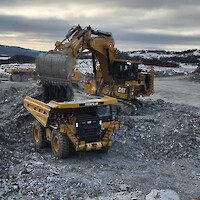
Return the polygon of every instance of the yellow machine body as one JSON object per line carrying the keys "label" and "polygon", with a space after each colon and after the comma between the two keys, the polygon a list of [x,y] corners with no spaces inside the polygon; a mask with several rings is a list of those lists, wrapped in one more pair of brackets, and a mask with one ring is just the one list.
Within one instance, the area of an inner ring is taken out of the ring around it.
{"label": "yellow machine body", "polygon": [[[69,88],[69,83],[72,75],[72,81],[77,81],[81,80],[78,72],[73,72],[75,65],[76,58],[86,49],[92,53],[94,80],[86,83],[85,90],[87,92],[95,93],[98,95],[107,95],[130,101],[142,96],[148,96],[153,94],[154,76],[154,71],[152,68],[149,73],[141,71],[138,67],[139,62],[129,60],[117,59],[117,50],[115,47],[115,43],[111,33],[93,30],[90,26],[83,28],[79,25],[78,26],[72,27],[67,34],[65,39],[61,42],[57,41],[55,44],[55,49],[50,51],[46,54],[39,56],[36,63],[36,68],[41,79],[44,84],[44,87],[48,94],[48,100],[54,100],[58,101],[68,100],[70,95],[66,96],[67,91]],[[95,65],[98,60],[99,66]],[[66,88],[62,87],[66,84]]]}
{"label": "yellow machine body", "polygon": [[[61,102],[51,101],[49,103],[45,103],[35,99],[27,96],[24,100],[24,106],[45,129],[45,136],[48,141],[51,141],[52,135],[52,131],[55,130],[59,131],[61,134],[65,134],[69,140],[72,145],[74,145],[76,151],[82,151],[99,150],[106,147],[111,147],[112,143],[111,139],[113,132],[120,128],[121,128],[121,122],[117,120],[113,119],[112,113],[104,117],[105,112],[104,111],[105,109],[109,109],[111,105],[116,104],[117,100],[114,98],[106,96],[101,98],[94,99],[82,101],[65,102]],[[100,109],[103,108],[103,110],[99,110],[99,115],[93,112],[97,112],[97,109]],[[80,132],[84,130],[84,133]]]}
{"label": "yellow machine body", "polygon": [[73,70],[71,78],[72,83],[80,83],[82,80],[82,76],[80,70],[76,69],[74,70]]}
{"label": "yellow machine body", "polygon": [[[154,93],[154,69],[152,66],[148,73],[140,72],[137,74],[140,81],[133,80],[121,82],[115,81],[112,82],[112,86],[111,88],[109,84],[103,86],[104,80],[103,82],[103,77],[101,71],[101,67],[97,65],[96,72],[96,80],[89,80],[85,83],[84,87],[84,91],[87,93],[103,95],[109,95],[113,97],[121,99],[130,100],[135,99],[142,96],[142,97],[149,96]],[[129,62],[131,61],[126,61]],[[148,76],[148,81],[147,79]]]}

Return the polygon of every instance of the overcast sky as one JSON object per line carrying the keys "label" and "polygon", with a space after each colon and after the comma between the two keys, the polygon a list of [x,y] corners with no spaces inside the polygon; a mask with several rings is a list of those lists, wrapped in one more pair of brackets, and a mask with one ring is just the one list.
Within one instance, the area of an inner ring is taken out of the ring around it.
{"label": "overcast sky", "polygon": [[181,50],[199,48],[200,42],[200,0],[109,0],[32,0],[0,0],[0,44],[18,46],[40,50],[48,50],[53,48],[56,40],[62,40],[69,29],[73,26],[79,24],[83,27],[91,25],[93,29],[97,29],[105,31],[112,32],[117,48],[123,51],[127,50],[150,49]]}

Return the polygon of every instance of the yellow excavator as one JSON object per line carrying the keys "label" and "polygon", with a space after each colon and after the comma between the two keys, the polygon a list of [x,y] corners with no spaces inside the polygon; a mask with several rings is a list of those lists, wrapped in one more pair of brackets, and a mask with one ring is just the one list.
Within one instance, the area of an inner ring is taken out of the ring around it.
{"label": "yellow excavator", "polygon": [[[73,96],[73,91],[71,83],[71,77],[74,72],[77,57],[85,50],[89,50],[92,54],[94,78],[93,82],[86,87],[86,91],[99,95],[106,95],[118,98],[121,102],[131,105],[136,102],[137,98],[141,96],[150,96],[154,90],[154,72],[153,68],[147,72],[143,72],[137,67],[140,62],[136,61],[119,59],[116,58],[117,50],[115,47],[115,43],[111,33],[97,30],[98,31],[93,30],[90,26],[83,28],[79,25],[71,28],[62,42],[58,41],[55,44],[55,49],[43,54],[39,55],[36,61],[36,70],[43,85],[45,97],[44,101],[49,102],[47,101],[53,100],[57,101],[72,100]],[[99,64],[96,66],[97,60]]]}

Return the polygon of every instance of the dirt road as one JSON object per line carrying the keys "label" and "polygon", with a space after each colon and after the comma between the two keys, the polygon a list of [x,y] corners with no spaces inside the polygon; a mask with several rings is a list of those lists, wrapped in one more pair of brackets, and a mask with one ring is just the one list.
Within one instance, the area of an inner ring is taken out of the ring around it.
{"label": "dirt road", "polygon": [[169,102],[181,104],[192,105],[190,106],[200,107],[200,83],[193,82],[189,81],[190,76],[177,76],[179,77],[175,77],[157,78],[155,80],[155,91],[154,95],[149,98],[154,99],[162,99],[167,102]]}

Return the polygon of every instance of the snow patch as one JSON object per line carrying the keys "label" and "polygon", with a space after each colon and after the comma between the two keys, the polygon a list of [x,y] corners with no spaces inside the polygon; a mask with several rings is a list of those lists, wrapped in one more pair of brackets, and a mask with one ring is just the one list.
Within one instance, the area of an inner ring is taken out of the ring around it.
{"label": "snow patch", "polygon": [[128,55],[131,57],[141,57],[145,59],[159,59],[165,57],[165,58],[170,57],[174,57],[174,55],[172,55],[165,53],[167,54],[161,53],[162,54],[158,53],[152,52],[147,52],[135,51],[137,52],[133,52]]}
{"label": "snow patch", "polygon": [[36,65],[35,67],[35,64],[29,63],[20,64],[14,63],[10,63],[12,64],[4,64],[0,65],[0,76],[8,76],[9,74],[10,73],[6,73],[5,70],[11,68],[18,68],[22,69],[20,68],[27,69],[31,68],[35,69]]}
{"label": "snow patch", "polygon": [[92,74],[93,72],[93,66],[92,59],[79,59],[77,60],[77,64],[75,68],[76,69],[77,69],[81,71],[81,73],[86,74],[84,73],[88,73]]}
{"label": "snow patch", "polygon": [[0,55],[0,60],[9,60],[11,57],[3,54]]}

